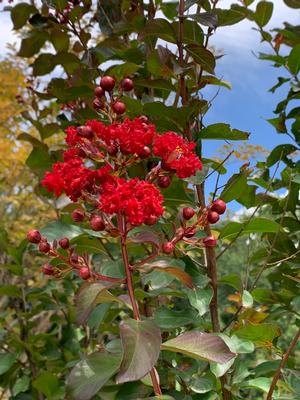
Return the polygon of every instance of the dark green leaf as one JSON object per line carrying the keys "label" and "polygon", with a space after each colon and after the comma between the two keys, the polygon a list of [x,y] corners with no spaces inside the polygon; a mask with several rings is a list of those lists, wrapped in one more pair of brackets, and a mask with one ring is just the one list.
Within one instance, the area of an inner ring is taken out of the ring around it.
{"label": "dark green leaf", "polygon": [[238,174],[235,174],[230,178],[222,192],[220,196],[220,198],[224,200],[225,202],[229,202],[233,200],[237,200],[241,195],[246,188],[247,186],[247,175],[245,171]]}
{"label": "dark green leaf", "polygon": [[299,44],[292,48],[292,49],[289,55],[288,60],[288,66],[291,72],[295,75],[296,75],[299,73],[300,69],[300,44]]}
{"label": "dark green leaf", "polygon": [[250,134],[248,132],[244,132],[236,129],[232,129],[229,124],[221,123],[217,123],[208,126],[204,128],[199,132],[199,136],[198,136],[200,140],[204,139],[225,140],[246,140],[248,139]]}
{"label": "dark green leaf", "polygon": [[20,57],[29,58],[37,54],[42,47],[44,45],[47,38],[47,35],[41,32],[35,31],[33,31],[29,36],[23,39],[22,39],[20,49],[17,55]]}
{"label": "dark green leaf", "polygon": [[276,233],[280,229],[280,225],[276,222],[270,219],[259,217],[251,218],[250,222],[241,223],[235,222],[230,222],[221,230],[220,235],[220,239],[229,238],[227,239],[232,239],[241,231],[241,235],[252,233]]}
{"label": "dark green leaf", "polygon": [[77,364],[72,370],[67,380],[67,387],[72,399],[77,400],[90,400],[110,378],[116,373],[120,366],[122,358],[122,354],[112,354],[104,352],[99,352],[91,354]]}
{"label": "dark green leaf", "polygon": [[25,3],[20,3],[11,9],[11,17],[14,27],[15,30],[22,28],[26,23],[30,15],[35,13],[38,11],[37,10],[33,5]]}
{"label": "dark green leaf", "polygon": [[273,3],[269,1],[260,1],[257,5],[255,13],[254,12],[253,17],[256,22],[260,27],[264,27],[270,20],[272,16],[273,10]]}
{"label": "dark green leaf", "polygon": [[244,326],[234,332],[236,336],[245,339],[255,342],[260,345],[269,344],[277,337],[281,334],[279,326],[274,324],[268,323],[254,324],[248,321]]}
{"label": "dark green leaf", "polygon": [[60,399],[62,395],[62,391],[59,385],[59,382],[57,377],[50,372],[42,372],[33,382],[33,386],[46,396],[47,398],[55,400],[56,399]]}
{"label": "dark green leaf", "polygon": [[203,46],[196,44],[190,44],[185,47],[185,48],[189,54],[193,57],[194,61],[198,64],[206,71],[213,74],[214,72],[215,66],[216,64],[214,55],[208,50]]}
{"label": "dark green leaf", "polygon": [[300,8],[300,0],[284,0],[284,3],[291,8],[295,8],[296,9]]}
{"label": "dark green leaf", "polygon": [[16,360],[16,354],[2,353],[0,353],[0,375],[4,374],[6,372],[12,367]]}

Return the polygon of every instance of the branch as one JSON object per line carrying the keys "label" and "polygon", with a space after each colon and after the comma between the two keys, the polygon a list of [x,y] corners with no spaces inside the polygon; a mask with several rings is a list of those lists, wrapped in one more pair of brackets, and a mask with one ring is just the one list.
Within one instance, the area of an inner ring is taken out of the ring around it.
{"label": "branch", "polygon": [[295,347],[300,336],[300,327],[289,346],[280,363],[273,377],[266,400],[272,400],[273,398],[273,393],[276,387],[278,381],[280,377],[282,369],[284,369],[285,366],[291,354]]}

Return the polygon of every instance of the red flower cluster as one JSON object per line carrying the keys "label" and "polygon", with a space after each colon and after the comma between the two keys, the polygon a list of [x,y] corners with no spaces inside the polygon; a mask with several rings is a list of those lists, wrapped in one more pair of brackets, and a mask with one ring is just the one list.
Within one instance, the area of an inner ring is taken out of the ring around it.
{"label": "red flower cluster", "polygon": [[154,155],[161,157],[168,169],[176,171],[177,176],[180,178],[186,178],[190,176],[195,175],[196,171],[202,169],[202,165],[200,160],[197,156],[193,151],[196,145],[194,142],[189,142],[184,139],[173,132],[167,132],[162,135],[158,135],[155,137],[153,151]]}
{"label": "red flower cluster", "polygon": [[[162,158],[162,168],[176,173],[181,179],[193,175],[202,167],[199,159],[193,151],[196,143],[190,143],[172,131],[159,135],[156,131],[154,125],[146,123],[144,118],[140,117],[133,120],[126,119],[122,122],[116,122],[110,125],[106,125],[98,121],[88,121],[85,126],[80,128],[70,127],[66,130],[66,141],[69,147],[64,153],[64,162],[54,163],[52,172],[47,172],[42,183],[48,190],[59,196],[64,192],[74,203],[81,197],[87,201],[87,194],[92,195],[97,203],[101,211],[110,214],[123,213],[132,225],[138,225],[145,223],[150,225],[156,222],[163,212],[163,198],[158,189],[151,183],[137,179],[126,180],[118,176],[124,165],[124,158],[128,155],[135,155],[144,158],[154,155]],[[89,168],[84,163],[85,157],[90,161],[106,162],[106,166],[96,169]],[[116,157],[110,160],[110,156]]]}
{"label": "red flower cluster", "polygon": [[97,188],[96,184],[99,180],[100,184],[102,180],[107,177],[108,173],[110,172],[110,168],[104,167],[97,170],[89,169],[83,166],[83,161],[79,158],[71,158],[64,162],[60,162],[53,165],[53,172],[47,172],[42,183],[48,191],[53,192],[56,196],[60,196],[64,191],[68,197],[69,196],[72,201],[76,202],[82,195],[83,191],[84,191],[94,194]]}
{"label": "red flower cluster", "polygon": [[86,125],[92,128],[92,129],[101,140],[110,148],[118,149],[124,154],[136,154],[141,157],[144,157],[145,153],[145,146],[152,145],[153,139],[156,133],[154,125],[144,123],[142,119],[138,118],[131,120],[127,118],[122,122],[117,122],[107,126],[96,120],[88,121]]}
{"label": "red flower cluster", "polygon": [[116,185],[111,187],[102,194],[100,210],[108,214],[124,213],[128,222],[131,224],[136,226],[145,223],[151,225],[162,215],[164,210],[162,206],[163,201],[163,197],[157,188],[152,184],[138,179],[138,178],[127,180],[116,178]]}

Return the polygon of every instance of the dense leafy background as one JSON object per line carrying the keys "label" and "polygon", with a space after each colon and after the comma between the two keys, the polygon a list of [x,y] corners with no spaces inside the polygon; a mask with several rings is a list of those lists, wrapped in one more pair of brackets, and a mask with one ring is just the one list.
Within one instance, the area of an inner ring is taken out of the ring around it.
{"label": "dense leafy background", "polygon": [[[2,62],[0,72],[5,83],[0,89],[1,163],[1,242],[0,384],[4,398],[33,399],[93,398],[98,399],[145,399],[154,395],[148,379],[138,375],[143,367],[142,358],[134,360],[133,381],[117,385],[114,377],[120,366],[119,324],[122,319],[143,343],[143,332],[154,330],[154,326],[136,327],[122,295],[125,289],[113,289],[110,296],[100,288],[85,288],[75,275],[58,281],[43,279],[39,267],[44,261],[24,239],[26,230],[37,226],[51,239],[68,235],[79,251],[88,251],[104,272],[117,277],[123,272],[118,242],[95,236],[86,226],[73,226],[69,214],[72,206],[63,201],[56,201],[41,189],[39,180],[55,161],[60,159],[63,147],[63,130],[73,122],[98,117],[92,107],[94,85],[102,74],[112,74],[118,79],[131,75],[135,83],[135,93],[124,98],[130,118],[145,113],[162,132],[171,129],[194,138],[204,164],[203,172],[185,184],[175,183],[164,193],[171,220],[180,206],[197,204],[193,184],[201,184],[208,201],[214,196],[202,186],[216,187],[215,194],[228,202],[236,201],[245,208],[245,213],[235,220],[229,218],[212,229],[220,239],[217,251],[219,316],[225,342],[238,357],[222,365],[222,347],[214,354],[202,354],[208,344],[197,344],[197,354],[174,353],[179,343],[164,344],[159,357],[158,368],[165,399],[221,399],[220,379],[226,371],[227,388],[232,399],[264,399],[281,358],[298,329],[299,310],[299,187],[300,183],[299,150],[300,115],[299,109],[300,27],[287,24],[269,33],[265,27],[272,17],[273,2],[244,0],[224,11],[221,1],[186,1],[182,44],[185,57],[180,59],[176,46],[178,39],[178,2],[101,1],[96,4],[85,1],[73,6],[66,24],[58,13],[64,11],[67,2],[61,1],[44,1],[41,6],[28,2],[12,4],[8,7],[15,29],[23,36],[17,55]],[[229,179],[225,187],[219,187],[217,176],[227,171],[220,158],[207,159],[200,149],[206,140],[224,140],[228,144],[247,139],[248,133],[221,123],[207,126],[205,116],[214,101],[203,98],[201,90],[210,85],[227,89],[228,84],[214,74],[218,58],[205,39],[214,34],[222,34],[222,26],[232,25],[246,18],[251,21],[263,40],[270,44],[270,53],[258,55],[261,59],[273,63],[278,70],[278,81],[271,90],[284,89],[282,99],[269,121],[274,127],[274,134],[287,135],[287,144],[275,147],[263,162],[246,164]],[[183,333],[197,329],[206,332],[215,330],[211,322],[212,289],[202,251],[196,248],[179,247],[175,260],[167,258],[167,262],[190,274],[197,289],[193,292],[172,275],[156,270],[142,276],[142,283],[136,278],[136,294],[144,311],[161,329],[164,343]],[[278,383],[276,399],[300,399],[299,358],[295,348]],[[129,249],[132,259],[139,258],[144,251],[139,244],[131,243]],[[285,4],[299,12],[299,0],[285,0]],[[179,82],[183,76],[187,87],[183,102]],[[156,229],[168,233],[170,226],[162,220]],[[88,369],[89,380],[81,374]],[[117,381],[122,382],[122,375],[117,375]]]}

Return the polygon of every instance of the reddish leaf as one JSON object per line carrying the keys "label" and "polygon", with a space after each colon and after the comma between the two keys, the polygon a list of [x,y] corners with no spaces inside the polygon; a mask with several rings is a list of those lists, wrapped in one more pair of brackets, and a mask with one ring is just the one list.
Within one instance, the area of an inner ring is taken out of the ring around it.
{"label": "reddish leaf", "polygon": [[162,349],[185,354],[193,358],[201,359],[212,362],[210,361],[216,362],[222,364],[226,363],[236,356],[236,354],[231,352],[229,348],[222,338],[214,334],[205,333],[194,331],[184,333],[162,344]]}

